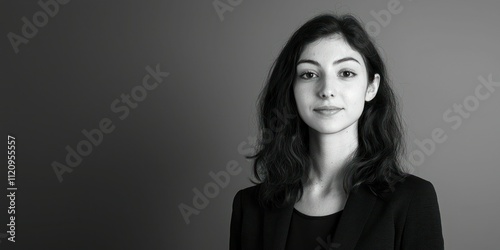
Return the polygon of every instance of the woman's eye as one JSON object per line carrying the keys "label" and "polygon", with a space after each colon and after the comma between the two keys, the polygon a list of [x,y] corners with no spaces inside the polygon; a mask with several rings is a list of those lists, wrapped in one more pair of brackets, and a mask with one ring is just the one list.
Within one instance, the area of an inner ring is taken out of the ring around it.
{"label": "woman's eye", "polygon": [[312,78],[316,76],[316,74],[312,72],[306,72],[300,75],[300,77],[304,79],[308,79]]}
{"label": "woman's eye", "polygon": [[353,72],[348,70],[345,70],[340,72],[340,77],[347,78],[353,77],[356,76],[356,73]]}

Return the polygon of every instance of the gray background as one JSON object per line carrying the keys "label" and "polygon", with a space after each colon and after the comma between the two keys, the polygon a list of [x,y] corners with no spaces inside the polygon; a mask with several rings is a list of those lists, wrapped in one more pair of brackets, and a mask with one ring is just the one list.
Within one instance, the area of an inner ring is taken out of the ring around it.
{"label": "gray background", "polygon": [[[16,136],[17,161],[16,244],[1,238],[0,248],[33,249],[210,249],[227,249],[232,200],[236,191],[250,185],[251,162],[246,161],[238,145],[251,142],[256,133],[256,101],[272,62],[293,31],[314,15],[325,12],[354,13],[365,23],[378,21],[370,12],[388,11],[388,0],[364,1],[243,1],[219,18],[211,1],[72,1],[60,7],[59,12],[15,53],[7,37],[8,32],[21,33],[23,15],[29,19],[42,8],[35,1],[0,1],[1,35],[1,132],[4,139],[8,133]],[[474,89],[480,84],[479,75],[499,82],[500,1],[417,1],[401,0],[402,9],[374,36],[386,61],[395,88],[402,101],[403,115],[408,126],[408,152],[415,154],[420,150],[415,140],[431,139],[433,129],[441,128],[448,137],[413,168],[413,173],[432,182],[436,189],[440,205],[446,249],[498,249],[499,209],[499,118],[500,92],[498,88],[471,110],[456,129],[442,117],[454,104],[473,103]],[[67,145],[74,148],[84,137],[80,130],[97,128],[100,120],[107,116],[116,127],[72,172],[64,175],[64,181],[60,184],[51,166],[53,161],[64,162]],[[178,208],[181,203],[192,205],[194,187],[200,190],[213,180],[208,173],[223,171],[230,161],[235,161],[244,171],[231,177],[229,184],[186,224]],[[139,84],[147,73],[144,67],[157,65],[171,74],[122,120],[109,108],[112,102]],[[7,224],[6,161],[4,157],[0,174],[0,225]],[[7,150],[5,140],[0,147],[3,152]],[[0,226],[0,234],[8,230],[6,226]]]}

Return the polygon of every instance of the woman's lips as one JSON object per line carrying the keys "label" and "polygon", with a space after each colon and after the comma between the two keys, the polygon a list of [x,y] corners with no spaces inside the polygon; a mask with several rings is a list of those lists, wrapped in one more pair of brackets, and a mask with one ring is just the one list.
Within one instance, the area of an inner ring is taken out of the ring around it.
{"label": "woman's lips", "polygon": [[318,113],[323,115],[330,116],[335,114],[342,110],[343,109],[337,108],[333,108],[335,109],[314,109],[314,111]]}

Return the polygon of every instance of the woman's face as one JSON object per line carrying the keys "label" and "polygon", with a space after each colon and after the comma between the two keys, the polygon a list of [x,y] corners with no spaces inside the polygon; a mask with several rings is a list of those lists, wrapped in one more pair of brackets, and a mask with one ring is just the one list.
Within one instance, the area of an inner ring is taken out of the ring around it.
{"label": "woman's face", "polygon": [[296,66],[297,74],[294,81],[293,88],[299,115],[308,126],[320,133],[330,134],[353,129],[357,132],[358,120],[364,108],[365,101],[369,101],[374,98],[378,89],[380,78],[376,73],[373,82],[369,83],[366,68],[361,54],[351,48],[342,37],[338,34],[317,40],[305,46]]}

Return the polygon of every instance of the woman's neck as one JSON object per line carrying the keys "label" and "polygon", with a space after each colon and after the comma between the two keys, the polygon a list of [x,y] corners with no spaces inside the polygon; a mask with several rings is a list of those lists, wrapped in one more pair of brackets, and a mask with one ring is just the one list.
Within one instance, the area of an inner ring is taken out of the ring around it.
{"label": "woman's neck", "polygon": [[356,149],[358,145],[357,129],[347,129],[336,133],[328,134],[323,134],[311,129],[309,131],[309,152],[312,159],[312,165],[308,177],[305,181],[304,188],[309,190],[314,193],[327,195],[332,192],[337,193],[343,192],[342,188],[344,175],[343,174],[343,168],[346,162],[351,158],[352,154]]}

